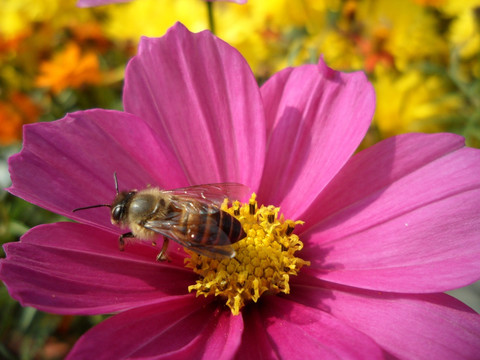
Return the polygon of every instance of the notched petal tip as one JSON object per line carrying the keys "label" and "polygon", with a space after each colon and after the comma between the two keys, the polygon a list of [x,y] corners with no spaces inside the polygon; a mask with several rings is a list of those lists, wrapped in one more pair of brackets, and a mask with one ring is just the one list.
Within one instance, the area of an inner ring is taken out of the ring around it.
{"label": "notched petal tip", "polygon": [[339,77],[340,72],[338,72],[328,66],[325,61],[323,55],[321,55],[321,56],[318,63],[318,68],[320,72],[324,77],[328,79],[332,79],[332,80]]}
{"label": "notched petal tip", "polygon": [[[342,83],[346,83],[348,78],[348,82],[356,82],[364,88],[361,92],[357,92],[363,97],[372,99],[373,110],[375,109],[376,100],[375,91],[373,86],[368,79],[366,75],[363,71],[358,71],[347,73],[335,70],[329,67],[326,62],[322,54],[317,65],[318,70],[323,77],[327,80]],[[373,118],[373,111],[372,115]]]}
{"label": "notched petal tip", "polygon": [[364,109],[363,111],[367,110],[369,113],[365,112],[365,116],[371,120],[375,110],[376,102],[375,89],[363,71],[345,72],[338,71],[333,69],[328,66],[322,54],[319,60],[317,67],[319,73],[324,79],[341,85],[351,99],[351,103],[361,105]]}
{"label": "notched petal tip", "polygon": [[[276,74],[262,86],[262,92],[270,134],[268,154],[264,174],[264,178],[259,191],[263,201],[280,205],[285,213],[292,217],[299,217],[298,208],[299,202],[303,203],[303,208],[308,209],[309,205],[342,167],[355,151],[364,137],[371,123],[375,109],[375,96],[373,87],[363,72],[345,73],[331,70],[321,58],[317,65],[311,64],[285,70]],[[287,178],[283,174],[291,174]],[[283,196],[277,194],[289,194]]]}

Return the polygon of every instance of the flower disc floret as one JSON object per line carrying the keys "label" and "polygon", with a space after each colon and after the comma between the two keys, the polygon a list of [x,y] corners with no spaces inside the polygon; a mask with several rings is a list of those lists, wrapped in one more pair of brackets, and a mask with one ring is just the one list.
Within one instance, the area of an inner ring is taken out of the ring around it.
{"label": "flower disc floret", "polygon": [[283,215],[279,215],[279,208],[270,205],[258,207],[255,194],[252,195],[248,203],[244,204],[236,201],[230,206],[226,200],[221,209],[236,217],[240,221],[247,236],[232,245],[236,252],[236,256],[231,259],[215,259],[200,255],[187,249],[191,257],[186,259],[186,266],[201,276],[195,285],[187,287],[190,292],[196,290],[197,296],[202,295],[206,296],[210,295],[219,296],[226,299],[226,303],[234,315],[238,315],[243,306],[251,300],[255,302],[264,294],[277,294],[281,292],[286,294],[290,293],[289,280],[291,275],[297,275],[299,270],[305,265],[310,265],[310,261],[305,261],[295,256],[295,253],[303,248],[303,244],[293,232],[295,225],[304,223],[301,221],[285,220]]}

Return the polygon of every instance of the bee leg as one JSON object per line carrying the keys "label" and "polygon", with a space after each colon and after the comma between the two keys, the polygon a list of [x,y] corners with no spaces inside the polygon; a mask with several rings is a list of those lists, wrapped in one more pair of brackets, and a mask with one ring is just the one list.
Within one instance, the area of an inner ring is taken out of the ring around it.
{"label": "bee leg", "polygon": [[124,251],[125,243],[124,238],[131,238],[135,236],[130,232],[129,232],[121,235],[120,236],[118,242],[119,240],[119,249],[120,251]]}
{"label": "bee leg", "polygon": [[169,242],[169,239],[166,237],[164,237],[164,239],[161,251],[160,252],[157,256],[156,259],[158,261],[170,261],[170,260],[167,254],[167,250]]}

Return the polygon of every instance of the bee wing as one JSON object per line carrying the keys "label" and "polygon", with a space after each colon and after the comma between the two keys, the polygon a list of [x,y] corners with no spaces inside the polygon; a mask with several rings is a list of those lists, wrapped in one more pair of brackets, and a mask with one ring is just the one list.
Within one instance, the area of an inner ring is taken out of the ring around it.
{"label": "bee wing", "polygon": [[210,202],[218,206],[222,204],[225,198],[228,198],[230,201],[246,199],[250,194],[250,189],[248,186],[238,183],[214,183],[208,184],[197,185],[165,191],[168,193],[179,196],[183,198],[187,198]]}
{"label": "bee wing", "polygon": [[[231,245],[228,235],[213,222],[209,222],[207,230],[205,223],[198,221],[194,219],[188,223],[188,228],[179,224],[180,220],[180,215],[176,215],[169,218],[163,219],[153,219],[145,222],[144,227],[175,241],[185,247],[200,254],[213,258],[231,258],[236,255],[235,251]],[[195,234],[204,234],[208,235],[201,243],[195,240]]]}
{"label": "bee wing", "polygon": [[236,253],[231,245],[224,245],[222,246],[207,246],[209,247],[201,246],[194,246],[188,247],[189,249],[198,253],[198,254],[206,256],[215,259],[231,258],[235,257]]}

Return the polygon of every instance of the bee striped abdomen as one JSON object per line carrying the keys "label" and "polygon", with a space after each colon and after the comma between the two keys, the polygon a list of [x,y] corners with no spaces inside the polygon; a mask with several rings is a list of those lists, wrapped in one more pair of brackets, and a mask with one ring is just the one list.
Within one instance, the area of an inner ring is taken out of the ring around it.
{"label": "bee striped abdomen", "polygon": [[184,208],[181,212],[178,230],[182,232],[193,245],[197,244],[202,245],[225,245],[239,241],[246,236],[241,224],[237,219],[213,205],[197,203],[195,206],[200,208],[194,212]]}
{"label": "bee striped abdomen", "polygon": [[[241,224],[236,218],[221,210],[216,211],[218,212],[208,214],[205,223],[205,232],[200,242],[201,244],[222,245],[226,243],[234,243],[240,240],[246,236]],[[228,240],[225,239],[225,235]]]}

